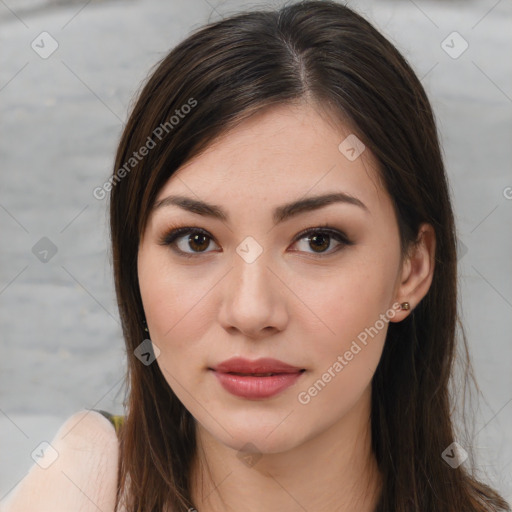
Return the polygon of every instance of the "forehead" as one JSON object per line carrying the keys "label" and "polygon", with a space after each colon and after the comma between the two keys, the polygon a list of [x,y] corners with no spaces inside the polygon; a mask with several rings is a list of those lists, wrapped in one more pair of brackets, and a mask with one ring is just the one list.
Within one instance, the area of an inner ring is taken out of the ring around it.
{"label": "forehead", "polygon": [[156,203],[171,194],[182,195],[201,200],[211,199],[215,203],[226,205],[226,209],[249,210],[253,211],[304,197],[334,192],[341,192],[359,198],[371,212],[389,208],[390,201],[380,183],[377,162],[369,150],[359,143],[348,126],[338,122],[334,123],[330,117],[308,105],[279,105],[257,113],[217,139],[203,152],[178,169],[158,193]]}

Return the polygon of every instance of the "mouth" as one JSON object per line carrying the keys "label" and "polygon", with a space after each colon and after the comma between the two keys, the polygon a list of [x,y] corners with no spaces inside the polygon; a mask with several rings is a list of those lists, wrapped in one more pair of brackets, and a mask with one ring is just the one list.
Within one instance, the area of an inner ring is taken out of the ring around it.
{"label": "mouth", "polygon": [[256,400],[266,400],[278,395],[296,384],[306,370],[273,358],[262,358],[251,360],[241,357],[233,357],[213,367],[209,368],[223,388],[231,394],[243,399]]}
{"label": "mouth", "polygon": [[277,373],[271,372],[260,373],[234,372],[224,372],[213,369],[210,369],[224,390],[237,397],[248,400],[264,400],[269,399],[278,395],[296,384],[306,370],[302,369],[294,371],[281,372]]}

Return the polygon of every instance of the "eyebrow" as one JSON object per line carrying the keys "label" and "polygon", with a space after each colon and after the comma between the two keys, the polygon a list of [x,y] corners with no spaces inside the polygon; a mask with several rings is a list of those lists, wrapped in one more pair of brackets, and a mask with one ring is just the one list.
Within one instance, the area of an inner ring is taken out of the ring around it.
{"label": "eyebrow", "polygon": [[[275,208],[273,212],[273,221],[275,225],[300,214],[313,211],[335,203],[343,203],[356,206],[368,213],[370,212],[366,205],[360,199],[343,192],[333,193],[310,197],[292,202]],[[169,206],[177,206],[183,209],[196,214],[213,218],[228,222],[230,217],[221,206],[206,203],[202,201],[184,196],[172,195],[164,198],[156,202],[153,207],[153,210]]]}

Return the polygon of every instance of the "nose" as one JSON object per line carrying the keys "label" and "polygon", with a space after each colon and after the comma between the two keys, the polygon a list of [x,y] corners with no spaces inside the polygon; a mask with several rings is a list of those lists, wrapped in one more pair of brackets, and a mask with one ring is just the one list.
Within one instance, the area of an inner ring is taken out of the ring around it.
{"label": "nose", "polygon": [[248,262],[238,255],[234,256],[233,267],[225,278],[224,285],[221,291],[223,295],[221,306],[219,312],[219,321],[223,328],[233,333],[238,332],[246,337],[254,339],[263,338],[285,329],[289,317],[287,309],[286,296],[286,287],[275,271],[271,268],[264,252],[254,261]]}

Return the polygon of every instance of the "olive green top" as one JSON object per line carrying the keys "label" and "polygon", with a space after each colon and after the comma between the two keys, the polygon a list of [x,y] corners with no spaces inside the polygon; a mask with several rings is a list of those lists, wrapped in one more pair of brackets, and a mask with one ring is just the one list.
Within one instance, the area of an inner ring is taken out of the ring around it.
{"label": "olive green top", "polygon": [[125,416],[119,415],[114,415],[108,412],[103,410],[91,409],[92,410],[100,413],[108,419],[113,425],[117,434],[119,433],[120,428],[124,422],[125,418]]}

